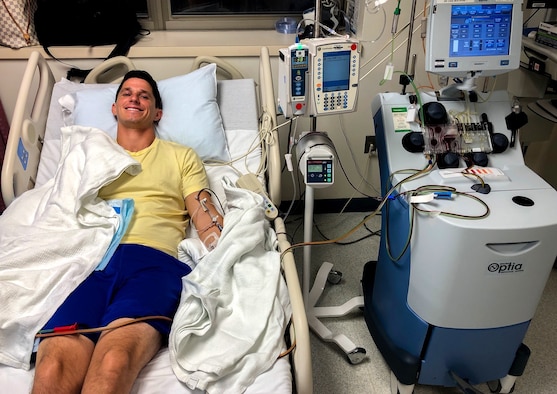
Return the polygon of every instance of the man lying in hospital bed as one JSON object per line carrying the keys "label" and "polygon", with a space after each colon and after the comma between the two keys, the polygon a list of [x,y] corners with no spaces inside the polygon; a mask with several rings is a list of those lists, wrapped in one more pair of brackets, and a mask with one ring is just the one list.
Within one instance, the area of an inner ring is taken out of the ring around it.
{"label": "man lying in hospital bed", "polygon": [[[189,214],[206,246],[213,245],[220,235],[223,219],[213,205],[207,191],[208,183],[202,163],[193,149],[155,138],[155,124],[163,115],[163,104],[155,81],[145,72],[131,71],[124,77],[111,110],[118,122],[116,142],[141,164],[141,171],[135,175],[124,172],[117,179],[101,188],[98,196],[105,200],[133,198],[135,212],[124,238],[107,265],[102,270],[93,272],[66,300],[45,326],[46,331],[68,326],[75,322],[90,327],[118,327],[98,335],[63,335],[44,338],[38,347],[33,392],[78,392],[89,393],[129,392],[139,372],[158,351],[170,332],[170,320],[176,311],[181,291],[181,278],[191,271],[190,267],[177,260],[177,245],[185,236],[184,216]],[[160,317],[119,327],[122,323],[151,316]]]}
{"label": "man lying in hospital bed", "polygon": [[[74,375],[74,385],[79,385],[85,379],[84,392],[89,384],[111,384],[111,379],[98,376],[106,369],[115,368],[107,373],[114,378],[127,380],[126,384],[118,383],[119,388],[125,387],[129,389],[142,366],[146,364],[157,351],[163,340],[155,327],[168,334],[169,324],[161,315],[171,316],[177,305],[177,299],[171,312],[160,313],[156,311],[147,313],[158,318],[144,322],[132,324],[110,330],[103,333],[96,348],[88,337],[72,335],[50,338],[39,345],[35,382],[37,387],[45,390],[48,386],[49,375],[58,364],[52,362],[51,344],[58,342],[72,344],[80,344],[79,351],[60,351],[64,354],[73,356],[69,361],[72,367],[64,369]],[[86,199],[91,199],[91,192],[96,192],[100,186],[117,178],[117,180],[100,190],[100,197],[121,197],[118,186],[127,185],[127,180],[137,179],[147,173],[150,169],[146,161],[142,163],[143,170],[137,175],[132,175],[138,172],[137,164],[103,133],[95,130],[73,127],[63,138],[63,152],[66,156],[65,162],[71,162],[68,166],[77,165],[82,174],[91,174],[97,184],[93,185],[88,185],[90,189],[85,194]],[[127,80],[123,90],[119,90],[118,98],[113,107],[113,113],[118,119],[118,142],[140,161],[143,156],[147,161],[154,150],[164,143],[158,139],[154,139],[153,122],[159,120],[162,115],[162,105],[155,105],[157,95],[151,83],[146,84],[144,79],[132,78]],[[157,170],[153,170],[155,178],[161,180],[176,180],[175,186],[179,186],[180,190],[174,191],[183,195],[179,199],[175,193],[173,197],[177,212],[177,219],[180,225],[184,225],[183,220],[184,207],[179,208],[180,203],[186,197],[185,204],[202,239],[211,250],[214,246],[223,224],[225,225],[225,233],[222,239],[224,244],[230,246],[234,243],[231,236],[226,238],[226,223],[223,222],[221,213],[216,210],[206,189],[207,185],[202,168],[191,150],[179,148],[180,156],[194,156],[187,169],[189,182],[180,186],[180,181],[175,173],[173,178],[167,171],[160,175]],[[185,341],[180,340],[187,338],[187,329],[175,321],[173,328],[176,333],[170,347],[173,364],[177,373],[184,381],[188,380],[189,387],[205,389],[207,383],[203,380],[202,375],[186,376],[185,372],[180,371],[179,349],[173,348],[172,344],[180,347]],[[228,193],[228,204],[233,207],[237,203],[242,215],[250,211],[257,215],[264,216],[260,209],[254,209],[245,206],[245,196],[237,196],[247,191],[234,190],[228,185],[224,184],[224,188]],[[114,216],[107,212],[105,206],[94,200],[83,203],[84,210],[102,211],[102,215],[93,219],[104,221],[100,227],[115,228]],[[219,247],[205,257],[207,268],[196,270],[197,275],[210,274],[221,274],[218,269],[209,265],[217,259],[227,257],[222,247],[219,251]],[[126,236],[133,234],[142,214],[151,214],[156,208],[148,207],[149,212],[144,211],[142,199],[138,198],[136,202],[135,213]],[[114,319],[127,323],[129,315],[116,312],[109,308],[109,320],[86,324],[90,326],[98,326],[115,324]],[[201,319],[199,305],[194,301],[181,309],[183,313],[182,323],[189,318]],[[93,146],[96,140],[105,150],[102,156],[107,166],[112,165],[112,171],[106,171],[98,161],[98,152],[81,148]],[[125,357],[118,360],[127,366],[114,368],[117,364],[108,363],[106,358],[109,353],[106,348],[118,351],[118,355]],[[165,259],[172,260],[171,263],[182,271],[176,275],[179,277],[189,272],[189,267],[165,255]],[[115,253],[113,259],[104,270],[97,271],[92,275],[102,275],[108,273],[115,259],[121,255],[123,247],[119,247]],[[82,271],[81,276],[95,268],[91,263],[97,260],[92,252],[86,255],[90,261],[87,267],[80,267]],[[64,173],[76,175],[76,168],[64,169],[62,165],[57,172],[58,179],[72,181],[64,178]],[[2,239],[6,239],[7,228],[12,224],[10,216],[7,215],[1,219],[4,221],[1,232]],[[53,330],[60,325],[67,326],[72,324],[65,324],[57,318],[47,325],[46,330]],[[84,310],[83,319],[90,317],[90,310],[79,301],[73,308]],[[277,357],[280,347],[275,345],[269,360],[271,364]],[[239,226],[239,214],[231,215],[231,221],[235,221],[236,225],[231,227],[230,233]],[[53,392],[60,392],[61,388],[60,384],[64,379],[56,378]],[[72,277],[72,281],[79,282],[80,275],[74,275],[76,272],[67,272],[67,278]],[[76,158],[77,163],[73,163],[68,159],[76,156],[75,149],[86,157]],[[189,245],[184,245],[184,249],[196,249],[199,254],[199,243]],[[150,259],[149,254],[145,253],[146,249],[141,249],[136,255],[140,254],[146,260]],[[288,311],[284,310],[280,325],[284,325],[288,317]],[[274,342],[280,344],[281,330],[275,330],[279,335],[275,334]],[[268,361],[259,366],[260,372],[270,367]],[[12,203],[16,208],[18,204],[29,203],[21,198]],[[171,254],[176,254],[167,247],[156,245],[161,249]],[[88,167],[87,159],[88,154],[96,161]],[[75,186],[77,191],[82,192],[83,183]],[[106,241],[107,237],[95,234],[97,240],[102,239]],[[160,252],[150,250],[149,252],[161,257]],[[144,312],[135,312],[133,317],[139,317]],[[86,249],[83,245],[79,245],[79,253]],[[3,362],[6,363],[6,352],[2,353]],[[134,352],[126,351],[126,346],[133,348]],[[213,373],[218,375],[218,371],[206,371],[207,374]],[[176,150],[175,144],[163,144],[169,146]],[[73,322],[83,323],[78,319],[69,319]],[[91,387],[92,392],[99,392],[98,388]],[[145,350],[144,354],[138,356],[139,350]],[[233,383],[229,381],[224,383],[232,387]],[[112,340],[113,344],[109,347],[103,344],[108,344]],[[82,357],[81,363],[74,357]],[[255,207],[259,201],[254,197]],[[254,299],[262,294],[253,294]],[[119,318],[124,316],[128,318],[123,321]],[[91,231],[87,237],[91,242]],[[136,82],[137,86],[127,86]],[[187,297],[182,296],[182,304]],[[229,342],[229,346],[234,346],[234,342]],[[111,154],[106,155],[107,147]],[[238,384],[245,384],[245,381],[239,381]],[[197,278],[201,283],[204,278]],[[58,352],[63,348],[56,347]],[[84,216],[88,216],[89,212],[85,212]],[[146,122],[151,122],[148,128]],[[176,157],[176,151],[171,156]],[[104,176],[101,182],[99,176]],[[189,283],[195,285],[195,280]],[[52,190],[53,196],[57,192]],[[237,229],[233,231],[245,232]],[[280,286],[280,279],[276,281]],[[134,358],[131,363],[129,357]],[[108,392],[102,388],[101,392]],[[133,341],[128,339],[136,337]],[[161,229],[157,226],[156,231]],[[66,290],[72,288],[67,286]]]}

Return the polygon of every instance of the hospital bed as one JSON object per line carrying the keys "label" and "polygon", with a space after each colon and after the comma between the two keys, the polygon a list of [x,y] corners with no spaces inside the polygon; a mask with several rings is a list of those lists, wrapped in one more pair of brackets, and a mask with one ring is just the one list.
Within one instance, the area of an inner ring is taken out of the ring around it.
{"label": "hospital bed", "polygon": [[[220,181],[224,176],[235,182],[241,174],[256,173],[275,207],[280,204],[280,183],[281,163],[276,125],[275,103],[268,48],[261,48],[258,83],[250,79],[219,79],[217,83],[217,101],[225,134],[223,141],[211,140],[207,155],[211,156],[219,142],[223,143],[230,160],[219,157],[203,157],[212,191],[226,208],[226,198]],[[2,193],[7,205],[26,191],[44,184],[53,176],[60,153],[60,129],[65,123],[76,121],[77,109],[68,119],[68,108],[60,104],[60,97],[77,97],[78,92],[94,91],[98,84],[76,84],[64,79],[56,83],[46,61],[39,52],[34,52],[30,57],[23,79],[14,112],[2,174]],[[283,219],[279,216],[271,220],[277,239],[276,248],[281,254],[281,271],[288,290],[288,301],[292,310],[290,324],[284,331],[284,349],[293,348],[288,356],[277,359],[269,370],[259,375],[247,389],[247,393],[312,393],[312,374],[308,327],[295,262],[287,240]],[[142,371],[133,389],[134,393],[172,392],[199,393],[200,389],[191,389],[178,380],[170,365],[168,348],[163,348]],[[4,390],[14,393],[28,393],[34,371],[0,365],[0,384]],[[103,82],[134,66],[127,58],[106,62],[93,71],[86,82]],[[193,62],[199,69],[184,74],[189,75],[202,69],[209,63],[218,62],[218,70],[236,78],[242,77],[238,71],[216,58],[201,58]],[[228,166],[222,162],[232,162]]]}

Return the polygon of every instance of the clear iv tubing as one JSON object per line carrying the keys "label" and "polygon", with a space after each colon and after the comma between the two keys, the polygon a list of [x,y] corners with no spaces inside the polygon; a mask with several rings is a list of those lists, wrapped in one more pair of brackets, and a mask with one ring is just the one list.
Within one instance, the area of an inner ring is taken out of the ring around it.
{"label": "clear iv tubing", "polygon": [[[390,54],[386,56],[371,69],[365,74],[360,78],[360,81],[367,77],[370,74],[385,61],[391,57],[391,54]],[[376,55],[369,60],[366,64],[362,65],[362,67],[366,66],[366,65],[377,57],[387,46],[391,45],[391,41],[389,39],[389,43],[384,46],[380,51],[378,51]],[[402,42],[395,48],[393,52],[395,52],[406,43]],[[414,33],[421,27],[419,27],[415,29],[413,33]],[[397,36],[404,31],[404,28]]]}
{"label": "clear iv tubing", "polygon": [[[361,42],[369,42],[374,43],[380,39],[383,35],[385,31],[387,19],[386,12],[384,8],[385,7],[375,7],[376,9],[380,8],[382,10],[383,14],[383,23],[381,31],[379,35],[374,39],[370,41],[361,40],[363,41]],[[371,12],[367,7],[367,2],[366,5],[366,10],[369,10],[367,11],[374,14],[378,13],[378,9],[376,12]]]}

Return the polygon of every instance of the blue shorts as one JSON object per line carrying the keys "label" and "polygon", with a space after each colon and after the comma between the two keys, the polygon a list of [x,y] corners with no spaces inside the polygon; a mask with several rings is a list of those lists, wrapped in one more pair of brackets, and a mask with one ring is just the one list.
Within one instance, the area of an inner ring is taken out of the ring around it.
{"label": "blue shorts", "polygon": [[[170,255],[149,247],[133,244],[123,244],[118,246],[112,258],[104,270],[94,272],[72,292],[43,328],[48,329],[77,323],[83,328],[92,328],[105,326],[118,318],[134,318],[158,315],[173,318],[178,307],[182,288],[182,277],[192,272],[190,267]],[[147,322],[163,335],[163,340],[167,340],[172,322],[161,320],[147,320]],[[86,335],[95,342],[99,339],[100,333]]]}

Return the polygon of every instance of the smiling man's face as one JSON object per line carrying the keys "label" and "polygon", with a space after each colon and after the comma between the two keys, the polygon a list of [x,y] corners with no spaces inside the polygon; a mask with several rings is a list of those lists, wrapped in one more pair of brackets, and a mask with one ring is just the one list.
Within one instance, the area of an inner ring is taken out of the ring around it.
{"label": "smiling man's face", "polygon": [[117,118],[120,123],[127,128],[140,129],[152,128],[154,122],[160,120],[162,113],[162,109],[156,108],[154,95],[150,84],[146,81],[140,78],[130,78],[124,82],[115,102],[112,106],[112,112]]}

